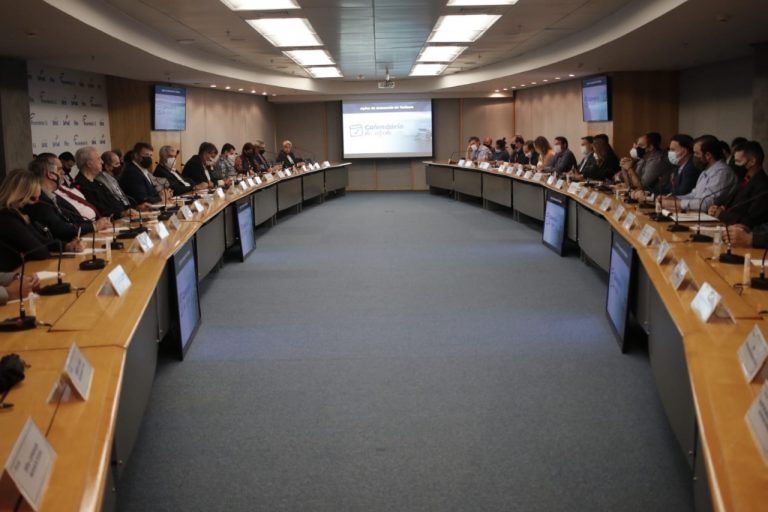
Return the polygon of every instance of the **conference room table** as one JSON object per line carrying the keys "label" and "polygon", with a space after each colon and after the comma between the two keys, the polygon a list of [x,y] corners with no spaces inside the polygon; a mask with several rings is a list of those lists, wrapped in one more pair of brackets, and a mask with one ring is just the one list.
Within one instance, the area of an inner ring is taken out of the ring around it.
{"label": "conference room table", "polygon": [[[756,325],[767,334],[768,292],[743,286],[744,266],[721,263],[718,256],[727,250],[719,244],[690,242],[691,232],[672,232],[668,230],[669,222],[655,222],[646,214],[654,211],[627,202],[612,191],[602,191],[513,166],[479,168],[470,164],[425,162],[427,183],[431,191],[444,193],[457,200],[473,199],[485,207],[496,205],[512,209],[516,219],[522,215],[540,221],[545,219],[547,196],[552,195],[567,200],[567,238],[578,245],[583,260],[608,273],[613,235],[631,244],[638,261],[630,303],[634,317],[647,337],[649,362],[658,393],[673,432],[690,467],[696,510],[748,511],[768,510],[768,460],[764,460],[745,416],[762,388],[762,378],[747,382],[736,351]],[[721,295],[720,308],[707,322],[702,321],[692,307],[693,298],[706,282]],[[681,260],[687,264],[688,274],[679,289],[673,284],[672,273]],[[733,253],[761,258],[764,250],[750,249],[733,249]],[[663,242],[669,245],[667,256],[658,262],[659,248]],[[637,216],[630,226],[626,221],[628,214]],[[749,277],[757,277],[759,269],[753,269]],[[619,207],[627,212],[617,217]]]}
{"label": "conference room table", "polygon": [[[24,380],[9,391],[3,402],[14,406],[0,411],[0,460],[7,461],[28,418],[40,429],[57,455],[38,510],[114,510],[120,479],[128,463],[151,392],[160,343],[174,327],[168,262],[184,244],[194,243],[199,281],[211,273],[222,261],[226,250],[238,244],[233,225],[237,220],[236,206],[245,203],[251,206],[254,227],[273,224],[279,212],[293,210],[298,213],[307,201],[321,202],[330,194],[343,194],[348,184],[348,163],[326,164],[318,170],[299,170],[254,181],[239,179],[227,189],[204,195],[190,206],[189,218],[178,213],[178,228],[169,220],[159,222],[154,214],[142,218],[154,245],[144,252],[136,240],[124,240],[124,249],[94,254],[107,260],[105,268],[89,272],[78,269],[81,262],[94,257],[91,238],[83,238],[86,252],[61,258],[62,279],[73,286],[70,294],[40,297],[36,302],[37,329],[0,333],[0,356],[16,352],[28,365]],[[87,400],[82,400],[62,386],[65,361],[72,345],[76,344],[94,371]],[[6,471],[0,483],[0,510],[29,510]],[[131,282],[125,293],[116,294],[107,276],[119,266]],[[58,259],[27,262],[25,272],[58,272]],[[0,307],[0,319],[19,316],[19,301]],[[100,247],[112,240],[112,231],[98,232],[96,243]],[[167,236],[161,237],[156,226],[161,222],[166,226]]]}

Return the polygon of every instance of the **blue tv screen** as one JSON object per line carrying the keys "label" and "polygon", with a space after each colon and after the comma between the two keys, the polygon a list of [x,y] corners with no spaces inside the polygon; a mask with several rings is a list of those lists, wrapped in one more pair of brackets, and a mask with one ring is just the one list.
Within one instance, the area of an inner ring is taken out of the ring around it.
{"label": "blue tv screen", "polygon": [[179,87],[175,87],[160,85],[155,85],[154,90],[154,130],[159,131],[181,131],[186,130],[186,89]]}
{"label": "blue tv screen", "polygon": [[583,118],[584,122],[589,122],[610,121],[610,94],[608,76],[599,76],[582,80],[582,96]]}

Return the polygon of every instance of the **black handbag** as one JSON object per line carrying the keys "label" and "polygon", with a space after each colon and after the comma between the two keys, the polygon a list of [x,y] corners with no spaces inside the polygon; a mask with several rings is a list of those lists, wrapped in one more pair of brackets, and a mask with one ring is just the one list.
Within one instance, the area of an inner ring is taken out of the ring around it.
{"label": "black handbag", "polygon": [[4,394],[14,386],[25,378],[24,371],[25,371],[26,363],[16,354],[10,354],[0,358],[0,394]]}

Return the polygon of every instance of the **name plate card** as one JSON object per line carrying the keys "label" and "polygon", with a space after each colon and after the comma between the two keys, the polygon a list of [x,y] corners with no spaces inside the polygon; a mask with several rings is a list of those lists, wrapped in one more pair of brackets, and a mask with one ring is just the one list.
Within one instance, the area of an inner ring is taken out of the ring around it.
{"label": "name plate card", "polygon": [[249,187],[254,187],[255,185],[255,183],[253,179],[249,177],[246,181],[247,181]]}
{"label": "name plate card", "polygon": [[464,165],[465,168],[470,168],[474,167],[474,162],[470,160],[467,160]]}
{"label": "name plate card", "polygon": [[551,186],[555,183],[556,179],[555,175],[550,175],[548,179],[547,180],[547,185]]}
{"label": "name plate card", "polygon": [[155,228],[155,232],[157,236],[160,240],[163,240],[168,237],[170,233],[164,223],[160,222],[159,221]]}
{"label": "name plate card", "polygon": [[220,187],[219,186],[216,190],[216,196],[220,198],[221,199],[223,199],[225,196],[224,190]]}
{"label": "name plate card", "polygon": [[459,166],[464,166],[466,162],[467,161],[463,158],[459,160],[457,164]]}
{"label": "name plate card", "polygon": [[504,174],[511,175],[514,173],[514,168],[511,166],[507,166]]}
{"label": "name plate card", "polygon": [[262,183],[262,181],[260,177],[257,176],[253,178],[256,185],[261,185]]}
{"label": "name plate card", "polygon": [[289,168],[284,170],[285,175],[289,177],[292,176],[292,170]]}
{"label": "name plate card", "polygon": [[636,217],[637,216],[633,213],[628,213],[624,221],[623,226],[625,230],[630,231],[633,227]]}
{"label": "name plate card", "polygon": [[200,213],[204,212],[205,209],[203,205],[200,200],[195,200],[193,204],[196,210]]}
{"label": "name plate card", "polygon": [[558,179],[556,183],[555,184],[555,188],[559,190],[561,190],[563,187],[565,183],[566,182],[562,179]]}
{"label": "name plate card", "polygon": [[538,172],[534,174],[532,179],[536,182],[541,182],[545,174]]}
{"label": "name plate card", "polygon": [[647,247],[651,242],[656,232],[655,228],[647,224],[643,228],[638,236],[638,239],[641,244]]}
{"label": "name plate card", "polygon": [[618,222],[621,218],[623,215],[625,211],[625,209],[623,205],[619,204],[615,210],[613,215],[613,219]]}
{"label": "name plate card", "polygon": [[523,176],[525,180],[526,179],[531,179],[534,175],[533,171],[526,171]]}
{"label": "name plate card", "polygon": [[747,412],[746,418],[765,463],[768,464],[768,381],[763,386]]}
{"label": "name plate card", "polygon": [[657,264],[662,264],[666,258],[668,254],[671,247],[669,243],[666,240],[662,239],[658,247],[656,256],[656,260]]}
{"label": "name plate card", "polygon": [[708,283],[705,281],[691,303],[691,307],[693,310],[702,321],[706,323],[715,311],[721,300],[720,294]]}
{"label": "name plate card", "polygon": [[56,459],[56,454],[52,447],[30,416],[24,425],[5,465],[5,469],[21,495],[34,510],[38,511],[51,474],[53,465]]}
{"label": "name plate card", "polygon": [[479,168],[483,170],[488,170],[490,167],[490,163],[488,162],[482,162],[481,164],[480,162]]}
{"label": "name plate card", "polygon": [[284,171],[283,170],[279,170],[277,174],[279,178],[285,178],[286,176]]}
{"label": "name plate card", "polygon": [[523,169],[519,167],[515,175],[518,177],[522,177],[524,174],[525,173]]}
{"label": "name plate card", "polygon": [[152,241],[147,232],[144,232],[136,236],[136,241],[137,241],[142,252],[145,253],[151,250],[154,246]]}
{"label": "name plate card", "polygon": [[248,189],[248,185],[246,181],[245,180],[241,180],[239,184],[240,188],[244,191]]}
{"label": "name plate card", "polygon": [[580,188],[581,188],[580,184],[576,182],[571,182],[567,190],[568,194],[576,194],[578,193]]}
{"label": "name plate card", "polygon": [[604,198],[599,207],[600,211],[606,212],[610,210],[612,206],[612,201],[610,197],[605,197],[607,198]]}
{"label": "name plate card", "polygon": [[748,382],[754,381],[764,367],[765,363],[768,358],[768,345],[757,323],[738,350],[738,355],[742,370]]}
{"label": "name plate card", "polygon": [[322,165],[323,168],[327,168],[331,166],[330,162],[326,161],[324,161]]}
{"label": "name plate card", "polygon": [[265,173],[265,177],[267,181],[267,183],[273,182],[274,181],[274,177],[271,173],[267,173],[266,175]]}
{"label": "name plate card", "polygon": [[679,289],[683,283],[687,275],[688,271],[687,265],[684,260],[680,260],[674,269],[670,279],[675,289]]}
{"label": "name plate card", "polygon": [[587,199],[588,204],[593,205],[595,204],[599,196],[599,194],[597,191],[593,191],[589,196],[588,201]]}
{"label": "name plate card", "polygon": [[584,199],[587,195],[589,193],[589,189],[585,187],[578,189],[577,195],[579,198]]}
{"label": "name plate card", "polygon": [[180,226],[181,225],[180,220],[177,215],[172,215],[169,219],[170,226],[175,230],[178,230]]}
{"label": "name plate card", "polygon": [[70,348],[64,367],[63,375],[82,400],[87,400],[88,398],[93,377],[93,367],[85,357],[77,345],[73,343]]}
{"label": "name plate card", "polygon": [[194,215],[194,214],[187,204],[181,207],[180,211],[185,219],[189,221],[193,219]]}

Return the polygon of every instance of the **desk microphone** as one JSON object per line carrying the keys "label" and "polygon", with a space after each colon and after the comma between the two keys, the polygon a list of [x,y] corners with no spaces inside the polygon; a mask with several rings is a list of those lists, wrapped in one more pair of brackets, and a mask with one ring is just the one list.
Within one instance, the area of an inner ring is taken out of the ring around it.
{"label": "desk microphone", "polygon": [[463,150],[458,150],[451,153],[447,163],[450,164],[457,164],[460,158],[456,159],[454,159],[455,156],[459,156],[463,154]]}
{"label": "desk microphone", "polygon": [[[719,260],[721,263],[734,264],[742,264],[745,260],[744,256],[732,254],[731,246],[732,247],[730,234],[726,226],[727,253],[719,255]],[[747,204],[758,198],[768,195],[768,189],[754,196],[742,201],[737,202],[728,208],[732,208],[746,204]]]}
{"label": "desk microphone", "polygon": [[124,244],[118,240],[115,223],[114,219],[110,219],[112,224],[113,238],[111,242],[110,241],[111,250],[121,250],[124,248]]}
{"label": "desk microphone", "polygon": [[167,220],[173,215],[173,212],[169,211],[168,206],[168,195],[167,191],[169,190],[169,185],[166,183],[164,186],[164,205],[162,208],[162,212],[158,215],[158,219],[162,221]]}
{"label": "desk microphone", "polygon": [[765,276],[765,265],[766,255],[768,254],[768,250],[767,248],[763,255],[761,263],[761,271],[759,277],[751,279],[751,287],[755,289],[768,290],[768,280]]}
{"label": "desk microphone", "polygon": [[127,196],[137,205],[136,208],[139,215],[139,226],[135,228],[131,227],[131,219],[130,214],[128,220],[129,229],[117,235],[116,239],[132,239],[142,233],[148,231],[143,225],[143,218],[140,206],[133,197]]}
{"label": "desk microphone", "polygon": [[698,210],[698,223],[697,228],[695,233],[691,235],[690,240],[694,242],[713,242],[713,237],[707,235],[701,234],[701,220],[702,208],[705,199],[713,196],[733,187],[733,185],[729,185],[709,194],[701,199]]}
{"label": "desk microphone", "polygon": [[106,262],[104,259],[96,257],[96,231],[95,226],[92,233],[92,257],[90,260],[86,260],[82,261],[79,265],[80,270],[89,271],[95,270],[99,270],[105,268]]}
{"label": "desk microphone", "polygon": [[305,161],[311,164],[312,163],[316,160],[316,157],[314,152],[310,150],[294,146],[292,147],[296,149],[303,153],[311,155],[309,159],[304,159],[300,157],[296,157],[298,161]]}
{"label": "desk microphone", "polygon": [[61,275],[61,266],[63,254],[63,246],[60,239],[56,239],[59,251],[57,269],[57,283],[41,287],[37,293],[42,296],[60,295],[70,293],[71,289],[70,283],[63,282]]}
{"label": "desk microphone", "polygon": [[27,315],[23,304],[24,300],[23,293],[23,288],[25,268],[25,253],[17,251],[3,242],[4,246],[10,249],[15,253],[21,257],[21,266],[19,282],[19,316],[6,319],[0,322],[0,332],[16,332],[35,328],[37,324],[36,317]]}
{"label": "desk microphone", "polygon": [[684,232],[691,231],[689,227],[679,223],[679,214],[678,201],[677,197],[674,197],[674,224],[667,227],[667,230],[671,232]]}

